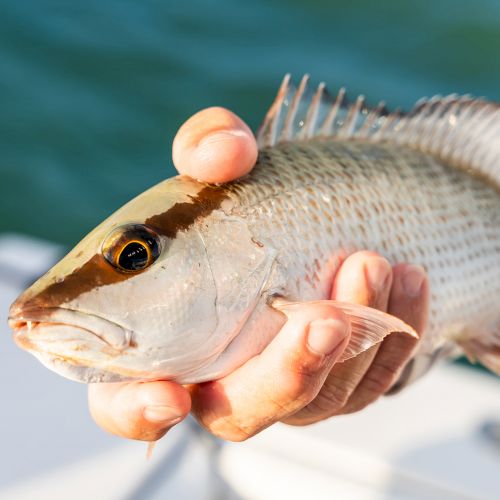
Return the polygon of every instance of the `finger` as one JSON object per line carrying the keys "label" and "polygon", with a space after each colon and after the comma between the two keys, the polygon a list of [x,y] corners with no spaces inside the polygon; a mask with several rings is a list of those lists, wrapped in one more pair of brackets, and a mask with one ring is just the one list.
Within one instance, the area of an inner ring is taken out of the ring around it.
{"label": "finger", "polygon": [[178,172],[206,182],[217,183],[231,181],[248,173],[254,165],[257,159],[258,149],[256,141],[250,129],[240,118],[230,111],[220,107],[213,107],[198,112],[185,122],[180,128],[174,139],[173,146],[173,160]]}
{"label": "finger", "polygon": [[[342,301],[355,303],[383,310],[387,308],[392,280],[392,270],[390,264],[376,253],[364,251],[353,254],[347,258],[340,268],[335,278],[332,293],[332,299]],[[334,366],[327,378],[324,385],[316,398],[308,405],[285,422],[296,425],[304,425],[318,421],[338,413],[345,405],[361,380],[377,353],[378,346],[374,346],[356,357]]]}
{"label": "finger", "polygon": [[401,264],[394,267],[394,283],[391,293],[389,303],[389,313],[400,318],[421,334],[425,329],[427,323],[429,306],[430,292],[428,279],[423,267],[406,264]]}
{"label": "finger", "polygon": [[155,441],[161,437],[174,425],[182,420],[189,413],[191,401],[188,391],[183,387],[175,383],[163,381],[156,382],[95,384],[89,385],[89,406],[92,417],[104,430],[125,438],[148,441]]}
{"label": "finger", "polygon": [[301,308],[292,310],[288,320],[275,338],[263,352],[223,379],[194,386],[192,390],[193,411],[201,424],[214,434],[225,439],[240,441],[249,437],[275,422],[296,411],[315,397],[334,363],[342,353],[348,343],[350,332],[349,322],[342,313],[329,305],[306,304]]}
{"label": "finger", "polygon": [[[419,340],[404,334],[395,334],[388,336],[381,345],[373,362],[341,413],[349,413],[358,411],[375,401],[378,397],[387,392],[396,380],[413,353],[418,344]],[[394,267],[393,272],[393,284],[389,300],[388,312],[404,321],[420,333],[424,331],[427,318],[429,295],[428,281],[424,269],[419,266],[401,264]]]}

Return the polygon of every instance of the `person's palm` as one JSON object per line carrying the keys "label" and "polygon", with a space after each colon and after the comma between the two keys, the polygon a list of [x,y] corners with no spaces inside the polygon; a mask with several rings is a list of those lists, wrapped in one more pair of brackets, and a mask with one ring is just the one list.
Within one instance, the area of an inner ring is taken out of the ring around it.
{"label": "person's palm", "polygon": [[[335,415],[358,411],[389,390],[415,349],[417,341],[409,336],[393,334],[377,346],[346,362],[335,364],[349,340],[350,326],[343,314],[332,306],[303,303],[287,310],[288,322],[264,351],[225,377],[218,380],[186,387],[167,381],[91,385],[89,389],[89,403],[92,415],[103,428],[122,437],[151,441],[158,439],[171,427],[182,420],[191,410],[201,424],[213,434],[228,440],[244,440],[278,421],[299,425],[306,425]],[[249,128],[234,114],[222,108],[210,108],[196,114],[181,127],[173,143],[173,160],[179,172],[207,182],[226,182],[242,176],[251,170],[257,158],[257,145]],[[378,308],[401,318],[422,334],[428,311],[428,282],[422,268],[408,264],[400,264],[392,268],[383,257],[365,250],[352,255],[343,262],[334,279],[331,298]]]}

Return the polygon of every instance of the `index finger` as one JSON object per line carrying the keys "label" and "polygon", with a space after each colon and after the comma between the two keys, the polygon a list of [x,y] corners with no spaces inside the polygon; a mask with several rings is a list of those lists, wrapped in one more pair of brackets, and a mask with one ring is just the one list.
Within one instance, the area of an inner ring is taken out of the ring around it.
{"label": "index finger", "polygon": [[218,183],[234,180],[248,173],[253,167],[257,159],[258,149],[256,141],[249,127],[236,115],[227,109],[219,107],[212,107],[198,112],[185,122],[180,128],[174,139],[172,152],[174,165],[180,173],[205,182]]}

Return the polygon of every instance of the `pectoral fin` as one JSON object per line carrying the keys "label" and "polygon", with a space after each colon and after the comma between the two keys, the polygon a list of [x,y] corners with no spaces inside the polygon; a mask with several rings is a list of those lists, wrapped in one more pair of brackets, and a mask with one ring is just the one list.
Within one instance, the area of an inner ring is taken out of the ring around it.
{"label": "pectoral fin", "polygon": [[[351,323],[351,338],[349,343],[338,362],[342,362],[354,357],[367,350],[373,346],[379,343],[390,334],[396,332],[405,333],[415,338],[419,337],[413,328],[400,319],[388,314],[372,308],[360,305],[330,300],[323,301],[314,301],[309,303],[323,303],[331,305],[340,310],[347,315]],[[288,309],[296,307],[301,303],[288,302],[281,299],[276,299],[271,305],[286,314]]]}

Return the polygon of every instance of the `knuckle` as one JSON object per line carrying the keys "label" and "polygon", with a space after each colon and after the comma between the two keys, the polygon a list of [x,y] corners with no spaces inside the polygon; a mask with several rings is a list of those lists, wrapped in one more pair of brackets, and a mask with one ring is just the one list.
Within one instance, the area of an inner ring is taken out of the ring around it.
{"label": "knuckle", "polygon": [[338,385],[328,381],[321,389],[316,398],[307,405],[307,411],[316,416],[320,420],[336,413],[342,409],[348,402],[352,389],[345,384]]}
{"label": "knuckle", "polygon": [[365,392],[376,394],[377,396],[386,392],[394,381],[401,370],[406,365],[407,358],[395,360],[387,359],[383,358],[377,361],[365,375],[362,381],[361,386]]}
{"label": "knuckle", "polygon": [[321,405],[324,411],[329,413],[338,411],[343,408],[349,399],[351,393],[351,389],[345,385],[337,386],[333,384],[329,384],[320,393],[318,400],[317,406]]}
{"label": "knuckle", "polygon": [[396,376],[396,371],[394,365],[377,364],[376,368],[368,371],[360,384],[359,389],[353,394],[351,399],[346,405],[344,413],[353,413],[361,410],[375,401],[389,389]]}
{"label": "knuckle", "polygon": [[378,365],[376,370],[370,371],[366,374],[362,382],[363,388],[366,392],[373,393],[378,395],[382,394],[387,390],[390,385],[396,374],[396,371],[393,366]]}

